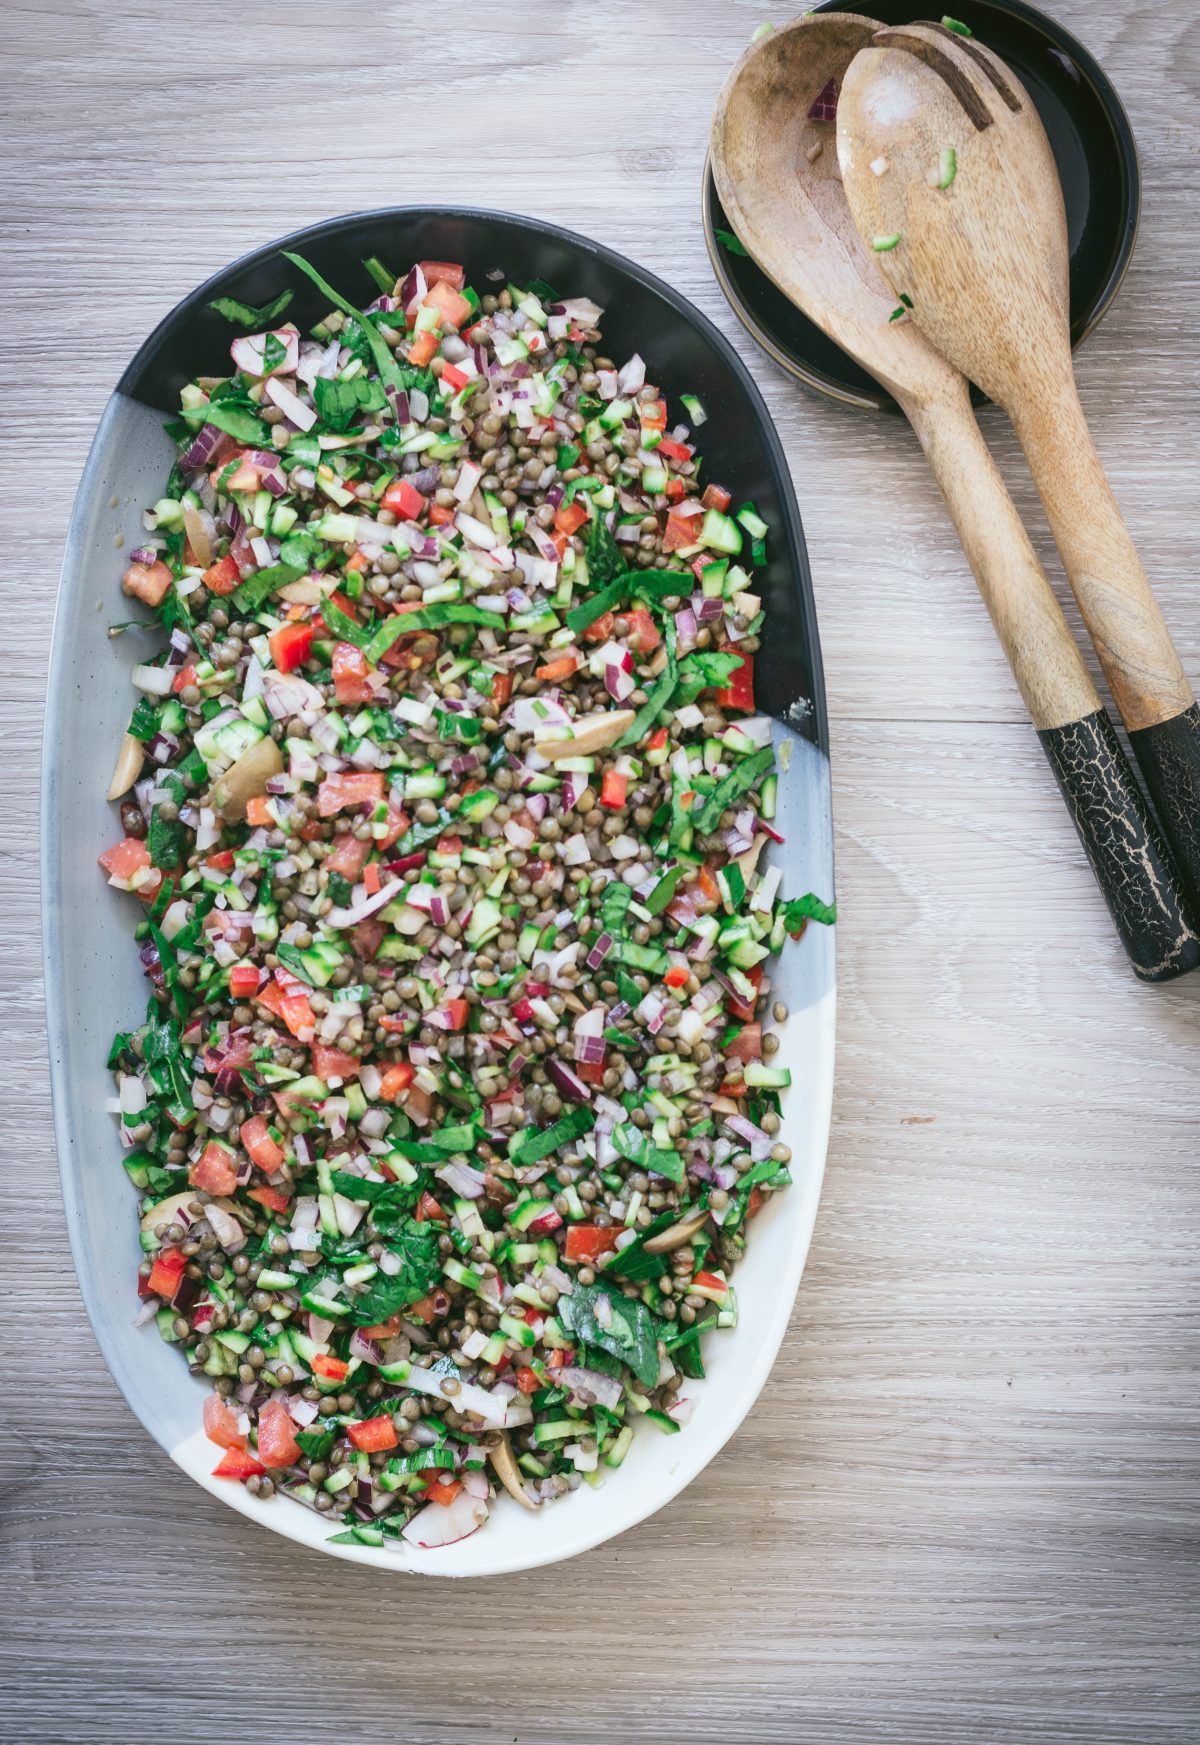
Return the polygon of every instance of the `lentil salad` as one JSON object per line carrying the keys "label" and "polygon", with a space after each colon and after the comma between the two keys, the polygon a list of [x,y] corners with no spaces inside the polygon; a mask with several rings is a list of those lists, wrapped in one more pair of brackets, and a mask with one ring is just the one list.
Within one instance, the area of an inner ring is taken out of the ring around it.
{"label": "lentil salad", "polygon": [[126,838],[101,858],[112,882],[139,895],[141,960],[153,987],[146,1024],[112,1046],[127,1170],[143,1196],[142,1312],[212,1385],[204,1425],[224,1451],[216,1470],[263,1496],[282,1488],[362,1543],[447,1544],[483,1523],[497,1482],[529,1509],[622,1464],[640,1417],[676,1434],[709,1329],[737,1320],[731,1272],[754,1214],[788,1179],[764,962],[788,935],[833,913],[812,896],[782,900],[779,868],[756,865],[775,810],[770,723],[754,715],[753,662],[762,615],[747,566],[762,560],[766,525],[700,476],[698,402],[676,427],[637,355],[620,369],[600,354],[599,308],[536,284],[473,294],[460,266],[425,261],[398,280],[371,262],[384,294],[361,312],[318,279],[334,310],[307,338],[272,309],[222,308],[249,332],[232,343],[235,374],[187,386],[173,431],[182,454],[124,582],[163,619],[169,647],[133,675],[142,692],[113,778]]}

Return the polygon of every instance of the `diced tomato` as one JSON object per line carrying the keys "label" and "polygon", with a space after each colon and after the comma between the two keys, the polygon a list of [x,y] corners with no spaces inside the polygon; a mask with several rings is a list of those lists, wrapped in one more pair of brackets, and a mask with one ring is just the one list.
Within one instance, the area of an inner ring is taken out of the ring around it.
{"label": "diced tomato", "polygon": [[765,1196],[760,1186],[756,1182],[751,1189],[747,1201],[746,1217],[747,1221],[754,1218],[764,1203]]}
{"label": "diced tomato", "polygon": [[[456,513],[454,508],[434,503],[431,507],[429,513],[429,521],[433,526],[446,525],[453,521]],[[422,339],[433,337],[428,335],[419,336]],[[435,339],[433,349],[436,349],[436,339]]]}
{"label": "diced tomato", "polygon": [[623,772],[610,768],[603,774],[600,799],[602,805],[617,810],[625,806],[629,777]]}
{"label": "diced tomato", "polygon": [[686,494],[686,488],[684,480],[675,474],[668,478],[665,494],[669,503],[673,504],[682,500]]}
{"label": "diced tomato", "polygon": [[[432,330],[426,330],[416,334],[410,344],[408,362],[418,369],[428,365],[437,353],[440,341],[438,333]],[[431,512],[431,520],[436,522],[439,513],[444,513],[448,518],[452,518],[453,511],[440,511],[435,505],[435,511]]]}
{"label": "diced tomato", "polygon": [[214,1470],[212,1475],[244,1482],[248,1477],[265,1475],[267,1469],[260,1461],[245,1451],[237,1449],[228,1449]]}
{"label": "diced tomato", "polygon": [[269,635],[268,642],[273,662],[280,672],[289,672],[300,666],[309,658],[314,638],[314,624],[310,621],[302,623],[285,623]]}
{"label": "diced tomato", "polygon": [[417,263],[428,287],[442,282],[455,291],[461,291],[465,283],[465,269],[462,264],[436,260],[423,261]]}
{"label": "diced tomato", "polygon": [[111,879],[128,882],[139,869],[151,866],[151,858],[144,842],[136,838],[128,837],[98,857],[99,864],[109,873]]}
{"label": "diced tomato", "polygon": [[349,1080],[357,1077],[362,1064],[359,1058],[337,1048],[314,1043],[311,1052],[312,1072],[326,1083],[333,1077]]}
{"label": "diced tomato", "polygon": [[158,560],[149,565],[131,563],[125,573],[122,585],[126,595],[137,597],[152,607],[158,607],[172,583],[172,573],[164,562]]}
{"label": "diced tomato", "polygon": [[369,771],[329,775],[320,784],[317,794],[319,816],[329,818],[345,808],[366,806],[375,807],[384,797],[384,777],[382,773]]}
{"label": "diced tomato", "polygon": [[229,986],[231,995],[238,1000],[253,996],[259,986],[260,972],[254,964],[236,964],[230,969]]}
{"label": "diced tomato", "polygon": [[351,832],[334,837],[332,852],[326,856],[323,864],[328,872],[340,874],[352,883],[357,882],[370,856],[373,844],[369,841],[360,841]]}
{"label": "diced tomato", "polygon": [[574,1069],[578,1077],[586,1083],[602,1085],[607,1065],[607,1054],[604,1060],[594,1063],[577,1063]]}
{"label": "diced tomato", "polygon": [[665,985],[672,988],[679,988],[685,986],[689,978],[690,973],[686,965],[673,963],[664,976]]}
{"label": "diced tomato", "polygon": [[383,833],[374,839],[375,845],[385,852],[406,833],[410,826],[410,819],[404,811],[389,801],[383,823]]}
{"label": "diced tomato", "polygon": [[639,402],[638,411],[641,424],[646,430],[665,429],[667,417],[667,406],[665,400],[661,399]]}
{"label": "diced tomato", "polygon": [[615,622],[615,613],[607,610],[598,617],[582,632],[583,640],[590,642],[600,642],[607,641],[612,634]]}
{"label": "diced tomato", "polygon": [[410,1305],[406,1312],[408,1317],[419,1321],[426,1325],[431,1325],[434,1320],[442,1317],[449,1311],[451,1300],[447,1292],[439,1286],[428,1296]]}
{"label": "diced tomato", "polygon": [[174,693],[178,694],[190,686],[196,684],[197,680],[196,667],[190,664],[182,668],[175,678],[172,688]]}
{"label": "diced tomato", "polygon": [[382,1076],[380,1096],[384,1101],[395,1102],[412,1086],[415,1075],[415,1068],[409,1062],[401,1062],[386,1068]]}
{"label": "diced tomato", "polygon": [[740,653],[741,665],[731,675],[727,685],[716,690],[715,701],[722,708],[753,712],[755,708],[754,685],[754,654]]}
{"label": "diced tomato", "polygon": [[205,864],[215,870],[222,871],[232,871],[235,863],[232,849],[227,849],[210,853],[206,858]]}
{"label": "diced tomato", "polygon": [[659,442],[654,452],[678,463],[683,463],[692,459],[693,452],[690,446],[675,441],[664,437]]}
{"label": "diced tomato", "polygon": [[692,1287],[697,1292],[723,1297],[727,1295],[729,1287],[725,1278],[720,1275],[704,1270],[700,1270],[693,1276]]}
{"label": "diced tomato", "polygon": [[413,1217],[418,1221],[426,1221],[449,1222],[449,1215],[429,1191],[423,1191]]}
{"label": "diced tomato", "polygon": [[630,627],[625,639],[630,649],[639,654],[653,653],[663,639],[649,611],[641,607],[627,611],[622,614],[627,620]]}
{"label": "diced tomato", "polygon": [[315,1028],[315,1017],[306,995],[286,992],[277,980],[268,983],[256,994],[256,1002],[264,1006],[272,1015],[282,1019],[290,1031],[298,1037],[302,1030]]}
{"label": "diced tomato", "polygon": [[217,1393],[212,1393],[204,1400],[203,1415],[204,1429],[207,1437],[217,1445],[227,1450],[246,1450],[248,1437],[240,1430],[237,1417]]}
{"label": "diced tomato", "polygon": [[228,1195],[237,1188],[237,1171],[235,1162],[229,1150],[218,1142],[210,1141],[198,1160],[191,1165],[187,1179],[193,1185],[215,1195]]}
{"label": "diced tomato", "polygon": [[380,502],[381,506],[405,521],[417,521],[427,506],[427,500],[407,478],[401,477],[391,482],[385,490]]}
{"label": "diced tomato", "polygon": [[663,749],[668,742],[669,730],[665,725],[656,730],[645,743],[644,751],[655,751]]}
{"label": "diced tomato", "polygon": [[438,1469],[429,1469],[433,1475],[430,1483],[420,1494],[423,1500],[445,1506],[449,1506],[463,1489],[460,1480],[448,1478]]}
{"label": "diced tomato", "polygon": [[762,1026],[760,1022],[745,1022],[737,1037],[725,1046],[724,1052],[726,1057],[744,1063],[762,1059]]}
{"label": "diced tomato", "polygon": [[695,502],[685,502],[671,508],[668,514],[663,543],[664,554],[695,544],[699,531],[695,518],[703,513],[702,505]]}
{"label": "diced tomato", "polygon": [[529,1395],[538,1390],[542,1384],[540,1378],[532,1368],[522,1367],[517,1370],[515,1376],[517,1387],[520,1393]]}
{"label": "diced tomato", "polygon": [[266,1401],[259,1410],[257,1428],[257,1450],[260,1460],[268,1467],[279,1468],[293,1465],[300,1459],[301,1450],[295,1438],[293,1422],[286,1406],[281,1399]]}
{"label": "diced tomato", "polygon": [[371,1419],[349,1423],[346,1428],[350,1440],[359,1451],[376,1452],[397,1446],[398,1436],[392,1419],[385,1414]]}
{"label": "diced tomato", "polygon": [[457,330],[472,313],[472,306],[458,288],[444,280],[439,280],[431,285],[423,301],[423,306],[435,308],[441,316],[443,326],[449,326]]}
{"label": "diced tomato", "polygon": [[460,1031],[464,1029],[467,1022],[469,1010],[468,1002],[462,998],[447,1000],[442,1008],[447,1018],[447,1028],[452,1031]]}
{"label": "diced tomato", "polygon": [[720,904],[720,890],[708,867],[702,866],[697,871],[696,877],[680,887],[668,906],[667,912],[674,921],[687,922],[695,919],[700,915],[713,912]]}
{"label": "diced tomato", "polygon": [[573,654],[554,659],[535,669],[535,677],[547,683],[559,683],[569,678],[577,670],[578,660]]}
{"label": "diced tomato", "polygon": [[187,1258],[179,1248],[162,1248],[157,1255],[147,1282],[148,1294],[158,1296],[169,1302],[173,1299],[187,1264]]}
{"label": "diced tomato", "polygon": [[569,536],[578,531],[589,518],[587,508],[577,500],[562,506],[555,513],[554,524],[557,529]]}
{"label": "diced tomato", "polygon": [[439,380],[443,389],[449,388],[452,393],[458,393],[472,379],[467,373],[457,368],[453,364],[445,363]]}
{"label": "diced tomato", "polygon": [[386,923],[373,918],[369,918],[357,924],[352,930],[351,935],[355,953],[366,961],[373,961],[382,943],[387,931]]}
{"label": "diced tomato", "polygon": [[239,1141],[254,1163],[267,1174],[274,1173],[285,1161],[285,1152],[271,1136],[267,1119],[264,1115],[256,1114],[240,1124]]}
{"label": "diced tomato", "polygon": [[209,591],[220,596],[226,596],[235,591],[241,580],[240,571],[232,556],[226,555],[211,565],[203,572],[202,581]]}
{"label": "diced tomato", "polygon": [[510,670],[509,672],[497,672],[493,675],[490,696],[493,707],[502,708],[506,706],[511,699],[514,676]]}
{"label": "diced tomato", "polygon": [[378,1340],[386,1340],[394,1337],[399,1333],[402,1317],[401,1312],[397,1312],[385,1321],[362,1329],[363,1335],[367,1338]]}
{"label": "diced tomato", "polygon": [[348,1363],[332,1354],[318,1352],[312,1359],[312,1370],[327,1380],[337,1381],[344,1380],[349,1370]]}
{"label": "diced tomato", "polygon": [[353,574],[362,574],[368,567],[368,560],[360,549],[355,549],[352,554],[346,561],[343,567],[345,572]]}
{"label": "diced tomato", "polygon": [[728,491],[715,484],[709,484],[704,490],[701,500],[704,509],[715,509],[723,513],[728,510],[731,499]]}
{"label": "diced tomato", "polygon": [[268,1210],[280,1214],[287,1213],[291,1205],[290,1196],[267,1183],[247,1190],[248,1196]]}
{"label": "diced tomato", "polygon": [[332,660],[332,668],[336,699],[339,704],[350,705],[369,702],[374,694],[369,675],[371,671],[363,650],[350,643],[340,642],[335,645]]}
{"label": "diced tomato", "polygon": [[615,1249],[617,1237],[620,1232],[618,1228],[573,1224],[568,1229],[564,1253],[566,1260],[587,1265],[595,1261],[602,1255]]}
{"label": "diced tomato", "polygon": [[743,1097],[748,1094],[748,1089],[743,1080],[731,1078],[722,1082],[719,1088],[719,1095],[733,1099]]}
{"label": "diced tomato", "polygon": [[[737,995],[731,992],[729,996],[728,1007],[729,1016],[734,1019],[749,1021],[753,1019],[754,1011],[754,1002],[748,1003],[744,1001]],[[752,984],[757,994],[763,975],[763,965],[759,963],[743,973]]]}

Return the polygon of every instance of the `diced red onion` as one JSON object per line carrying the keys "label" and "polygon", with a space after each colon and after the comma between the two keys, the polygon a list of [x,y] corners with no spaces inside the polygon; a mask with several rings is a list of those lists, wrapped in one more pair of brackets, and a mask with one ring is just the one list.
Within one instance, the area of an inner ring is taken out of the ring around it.
{"label": "diced red onion", "polygon": [[814,121],[835,122],[837,117],[838,88],[836,77],[831,77],[813,101],[807,113],[807,118]]}
{"label": "diced red onion", "polygon": [[698,627],[695,614],[690,607],[685,607],[674,613],[677,637],[677,651],[681,655],[690,651],[696,646]]}
{"label": "diced red onion", "polygon": [[590,1090],[572,1069],[554,1057],[547,1057],[545,1062],[547,1073],[563,1097],[576,1102],[586,1101],[590,1096]]}

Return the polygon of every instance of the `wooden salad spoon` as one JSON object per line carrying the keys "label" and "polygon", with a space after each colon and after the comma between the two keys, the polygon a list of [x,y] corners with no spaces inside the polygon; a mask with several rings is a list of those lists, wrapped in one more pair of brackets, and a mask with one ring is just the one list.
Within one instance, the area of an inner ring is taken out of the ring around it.
{"label": "wooden salad spoon", "polygon": [[964,376],[936,352],[911,322],[891,320],[894,307],[850,214],[843,192],[831,124],[809,116],[816,100],[882,27],[856,14],[810,14],[759,39],[738,60],[718,100],[711,129],[711,161],[720,202],[740,241],[759,265],[797,306],[891,392],[909,418],[937,478],[988,610],[1136,974],[1146,981],[1167,980],[1200,964],[1200,942],[1174,864],[1157,831],[1025,529],[976,424]]}
{"label": "wooden salad spoon", "polygon": [[1194,897],[1200,894],[1200,709],[1101,465],[1079,399],[1072,363],[1065,285],[1068,246],[1064,203],[1050,148],[1035,107],[1011,70],[988,49],[936,23],[879,29],[848,68],[837,109],[838,152],[849,206],[889,285],[912,300],[912,320],[934,347],[1007,411],[1024,448],[1067,574],[1163,825]]}

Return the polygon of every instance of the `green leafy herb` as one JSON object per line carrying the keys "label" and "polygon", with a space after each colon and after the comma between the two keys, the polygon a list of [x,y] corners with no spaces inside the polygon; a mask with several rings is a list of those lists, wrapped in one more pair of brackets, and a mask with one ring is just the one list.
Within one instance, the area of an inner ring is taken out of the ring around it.
{"label": "green leafy herb", "polygon": [[[658,1349],[661,1323],[640,1300],[627,1298],[617,1289],[599,1281],[591,1285],[575,1284],[573,1291],[559,1299],[558,1312],[560,1320],[578,1338],[619,1359],[645,1387],[653,1387],[657,1380],[660,1364]],[[609,1308],[596,1311],[603,1301]]]}
{"label": "green leafy herb", "polygon": [[390,272],[376,256],[372,256],[363,260],[363,265],[384,296],[391,296],[396,286],[396,275]]}
{"label": "green leafy herb", "polygon": [[[638,597],[653,600],[687,592],[690,579],[683,571],[626,571],[612,578],[604,587],[568,612],[565,619],[567,626],[577,632],[587,628],[607,611],[613,610],[629,598]],[[589,580],[595,580],[589,560]]]}
{"label": "green leafy herb", "polygon": [[748,250],[732,232],[721,228],[716,228],[713,232],[718,243],[731,254],[742,257],[748,256]]}
{"label": "green leafy herb", "polygon": [[[164,818],[161,802],[152,807],[146,846],[154,865],[163,870],[174,870],[180,865],[183,845],[183,828],[177,817],[170,819]],[[167,793],[176,809],[184,802],[183,782],[173,773],[165,773],[159,777],[157,785]]]}
{"label": "green leafy herb", "polygon": [[969,26],[947,15],[943,15],[941,22],[945,28],[967,39],[973,37],[973,31]]}
{"label": "green leafy herb", "polygon": [[279,960],[288,971],[309,986],[316,985],[299,949],[290,943],[282,942],[274,947]]}
{"label": "green leafy herb", "polygon": [[768,745],[747,758],[719,782],[700,807],[693,806],[691,821],[695,828],[703,832],[710,832],[716,827],[724,810],[745,794],[751,791],[774,766],[774,749]]}
{"label": "green leafy herb", "polygon": [[595,1114],[587,1107],[578,1107],[545,1129],[528,1128],[510,1142],[508,1155],[510,1163],[518,1167],[534,1163],[550,1155],[561,1146],[581,1137],[595,1126]]}
{"label": "green leafy herb", "polygon": [[299,255],[282,250],[284,257],[306,274],[334,306],[360,324],[373,361],[382,380],[388,384],[397,382],[399,368],[388,345],[368,318],[329,284],[320,273]]}
{"label": "green leafy herb", "polygon": [[361,376],[348,380],[317,378],[312,389],[319,418],[328,429],[335,432],[345,432],[358,410],[371,411],[378,410],[386,405],[386,396],[381,382]]}
{"label": "green leafy herb", "polygon": [[286,288],[272,302],[257,308],[230,297],[221,297],[211,301],[208,306],[232,322],[252,331],[262,330],[274,324],[292,302],[293,292]]}
{"label": "green leafy herb", "polygon": [[160,709],[150,701],[149,696],[142,696],[134,708],[127,731],[134,737],[143,742],[151,740],[158,731],[161,715]]}
{"label": "green leafy herb", "polygon": [[193,431],[206,424],[213,426],[245,444],[262,447],[271,443],[271,428],[245,407],[213,399],[204,405],[182,415]]}
{"label": "green leafy herb", "polygon": [[678,688],[672,698],[672,705],[677,708],[692,703],[701,692],[709,687],[723,685],[742,666],[742,657],[734,653],[714,651],[698,651],[687,656],[679,663]]}
{"label": "green leafy herb", "polygon": [[282,364],[287,356],[287,347],[274,332],[268,332],[264,338],[262,375],[265,377]]}
{"label": "green leafy herb", "polygon": [[298,565],[280,562],[255,573],[240,584],[230,597],[234,606],[242,614],[251,614],[257,611],[268,597],[279,588],[300,578],[306,571]]}
{"label": "green leafy herb", "polygon": [[812,920],[824,925],[832,925],[836,920],[836,904],[827,904],[810,892],[801,897],[782,902],[778,908],[784,919],[788,932],[799,932],[805,921]]}
{"label": "green leafy herb", "polygon": [[603,589],[617,576],[623,573],[627,567],[618,545],[606,522],[602,512],[593,507],[593,517],[588,536],[586,554],[589,580],[593,587]]}
{"label": "green leafy herb", "polygon": [[398,614],[387,620],[365,643],[365,654],[370,665],[378,665],[383,656],[401,636],[417,631],[430,630],[453,624],[474,624],[496,629],[505,629],[508,621],[498,613],[460,602],[439,602],[408,613]]}
{"label": "green leafy herb", "polygon": [[648,696],[646,703],[640,708],[633,722],[617,743],[618,748],[641,743],[669,705],[678,680],[678,667],[676,657],[677,636],[674,616],[668,616],[665,621],[664,636],[667,663]]}
{"label": "green leafy herb", "polygon": [[420,1222],[408,1215],[402,1215],[387,1238],[387,1248],[400,1262],[400,1270],[393,1274],[378,1273],[363,1293],[356,1295],[351,1308],[351,1315],[355,1325],[364,1326],[379,1323],[427,1295],[440,1278],[442,1269],[437,1225],[427,1221]]}

